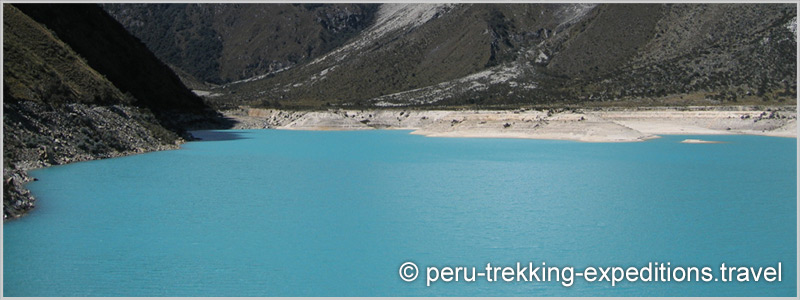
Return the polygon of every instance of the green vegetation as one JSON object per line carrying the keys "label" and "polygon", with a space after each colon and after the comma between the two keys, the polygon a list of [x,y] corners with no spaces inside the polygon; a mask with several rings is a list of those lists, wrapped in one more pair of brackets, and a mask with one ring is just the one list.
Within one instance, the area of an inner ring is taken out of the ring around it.
{"label": "green vegetation", "polygon": [[15,101],[21,99],[54,104],[72,102],[101,104],[116,103],[131,103],[132,99],[127,97],[103,76],[88,66],[87,62],[56,37],[52,32],[29,18],[12,6],[4,5],[4,87],[8,97],[3,101]]}

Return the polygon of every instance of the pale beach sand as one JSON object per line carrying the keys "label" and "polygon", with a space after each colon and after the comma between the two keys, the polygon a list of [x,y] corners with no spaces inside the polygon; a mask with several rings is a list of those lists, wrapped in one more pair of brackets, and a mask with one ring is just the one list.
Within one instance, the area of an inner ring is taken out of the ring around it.
{"label": "pale beach sand", "polygon": [[681,142],[681,143],[696,144],[710,144],[723,143],[718,141],[713,141],[697,139],[686,139],[682,141]]}
{"label": "pale beach sand", "polygon": [[244,108],[226,112],[227,116],[237,120],[239,129],[270,128],[296,130],[348,130],[399,129],[414,130],[412,134],[435,137],[512,138],[567,140],[587,142],[634,142],[657,138],[661,135],[712,135],[745,134],[797,138],[797,116],[795,107],[785,107],[762,109],[753,109],[745,107],[696,107],[692,108],[662,108],[541,111],[535,110],[492,111],[486,110],[405,110],[397,109],[351,110],[334,109],[325,111],[292,111]]}

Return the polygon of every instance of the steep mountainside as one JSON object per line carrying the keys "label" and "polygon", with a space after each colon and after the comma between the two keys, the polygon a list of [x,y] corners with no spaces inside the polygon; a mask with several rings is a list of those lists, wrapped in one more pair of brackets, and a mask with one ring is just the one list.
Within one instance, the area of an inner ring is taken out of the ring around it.
{"label": "steep mountainside", "polygon": [[[307,39],[309,22],[294,16],[295,23],[278,26],[243,27],[252,37],[241,42],[249,47],[223,47],[225,56],[252,63],[264,57],[279,57],[289,52],[304,58],[267,67],[252,68],[226,63],[229,67],[220,81],[229,83],[205,92],[212,103],[219,106],[241,105],[297,107],[344,106],[400,106],[415,105],[460,106],[466,105],[497,106],[504,105],[603,102],[696,104],[743,103],[780,103],[796,95],[796,6],[789,4],[380,4],[373,17],[366,16],[352,26],[345,22],[342,28],[351,39],[333,50]],[[253,19],[271,24],[277,15],[307,7],[266,4],[249,6]],[[130,5],[122,4],[113,7],[132,14],[115,13],[116,17],[147,24],[146,15],[135,14]],[[233,5],[222,4],[217,6],[198,5],[196,9],[206,9],[231,14],[236,10]],[[348,11],[347,6],[325,5],[313,9]],[[161,40],[156,33],[140,32],[142,40]],[[294,42],[282,35],[287,30],[298,31]],[[218,30],[218,39],[229,41],[229,34]],[[270,48],[269,42],[297,46]],[[297,51],[311,46],[316,52]],[[232,79],[256,76],[236,83]]]}
{"label": "steep mountainside", "polygon": [[83,57],[91,67],[105,76],[123,92],[129,93],[137,100],[136,105],[151,108],[164,125],[174,130],[179,130],[186,125],[186,120],[177,119],[169,113],[173,111],[178,113],[189,112],[203,114],[213,114],[199,97],[190,92],[176,75],[135,37],[131,35],[117,22],[96,5],[33,5],[20,4],[15,5],[24,13],[54,32],[57,36]]}
{"label": "steep mountainside", "polygon": [[370,23],[377,5],[371,4],[351,4],[333,5],[311,4],[105,4],[102,6],[133,34],[141,39],[159,58],[184,73],[189,80],[213,83],[225,83],[277,71],[306,61],[339,46]]}
{"label": "steep mountainside", "polygon": [[[186,136],[185,127],[206,125],[225,126],[216,120],[218,114],[206,107],[200,99],[185,88],[174,74],[96,5],[13,5],[3,4],[4,55],[3,138],[4,219],[16,218],[35,206],[33,199],[22,184],[30,180],[25,171],[32,168],[176,147]],[[41,23],[26,14],[45,21]]]}

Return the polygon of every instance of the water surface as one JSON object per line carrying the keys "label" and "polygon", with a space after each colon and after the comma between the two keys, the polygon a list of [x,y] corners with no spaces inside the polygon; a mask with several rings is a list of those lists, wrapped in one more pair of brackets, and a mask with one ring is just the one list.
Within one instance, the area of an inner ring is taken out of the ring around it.
{"label": "water surface", "polygon": [[[28,185],[37,198],[37,208],[25,218],[4,225],[4,296],[582,296],[796,296],[796,139],[749,136],[671,136],[640,143],[584,143],[564,141],[501,139],[432,138],[410,135],[405,131],[314,132],[306,131],[246,130],[197,132],[208,140],[184,144],[183,149],[53,167],[32,172],[39,180]],[[643,266],[650,262],[669,262],[673,265],[711,267],[717,277],[720,263],[751,266],[773,266],[782,261],[782,282],[701,283],[588,283],[577,279],[571,288],[557,283],[441,282],[425,287],[425,266],[484,266],[488,263],[510,265],[518,261],[560,266]],[[397,269],[406,261],[415,262],[424,272],[412,283],[401,281]],[[720,144],[680,144],[687,137],[727,142]]]}

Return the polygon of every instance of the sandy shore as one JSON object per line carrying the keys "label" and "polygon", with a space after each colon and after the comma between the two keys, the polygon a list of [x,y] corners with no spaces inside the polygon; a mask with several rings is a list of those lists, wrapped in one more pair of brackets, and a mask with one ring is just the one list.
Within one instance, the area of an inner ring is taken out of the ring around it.
{"label": "sandy shore", "polygon": [[723,143],[718,141],[713,141],[697,139],[686,139],[682,141],[681,142],[681,143],[696,144],[710,144]]}
{"label": "sandy shore", "polygon": [[661,108],[540,111],[536,110],[495,111],[415,110],[386,109],[366,110],[290,111],[283,110],[242,108],[225,112],[226,116],[237,120],[239,129],[271,128],[295,130],[350,130],[401,129],[414,130],[412,134],[437,137],[519,138],[569,140],[588,142],[633,142],[656,138],[660,135],[706,135],[749,134],[797,138],[797,116],[795,107],[777,107],[758,109],[743,107],[693,107],[689,108]]}

